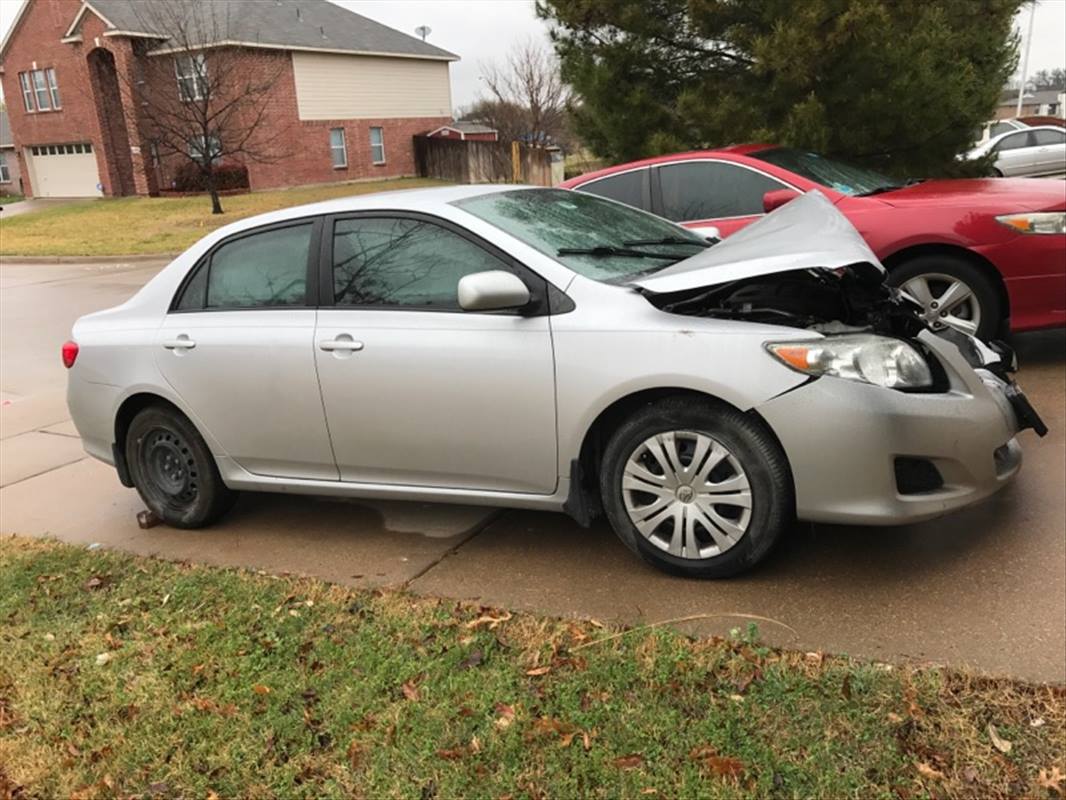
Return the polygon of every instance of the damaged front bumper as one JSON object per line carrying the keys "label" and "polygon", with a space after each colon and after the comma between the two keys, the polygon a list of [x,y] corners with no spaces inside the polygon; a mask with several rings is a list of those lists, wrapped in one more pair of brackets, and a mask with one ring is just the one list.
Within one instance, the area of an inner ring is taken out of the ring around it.
{"label": "damaged front bumper", "polygon": [[1039,432],[1043,424],[1009,376],[1004,354],[979,345],[964,354],[955,344],[925,332],[919,338],[944,367],[950,385],[946,392],[907,393],[833,377],[823,377],[769,400],[755,409],[775,431],[789,459],[795,484],[798,518],[811,521],[881,525],[901,524],[934,518],[983,499],[1009,483],[1021,467],[1022,453],[1015,434],[1030,426]]}

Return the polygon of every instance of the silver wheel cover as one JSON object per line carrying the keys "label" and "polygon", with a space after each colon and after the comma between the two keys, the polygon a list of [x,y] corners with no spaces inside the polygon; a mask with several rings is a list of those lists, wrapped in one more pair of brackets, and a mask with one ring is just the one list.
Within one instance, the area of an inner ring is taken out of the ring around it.
{"label": "silver wheel cover", "polygon": [[748,477],[736,457],[718,441],[703,433],[683,430],[656,434],[637,446],[626,462],[622,478],[622,496],[628,516],[637,530],[647,541],[671,555],[688,559],[705,559],[720,555],[737,544],[746,532],[751,519],[752,499]]}
{"label": "silver wheel cover", "polygon": [[936,330],[942,330],[947,326],[972,336],[976,334],[981,321],[981,308],[976,296],[971,287],[965,282],[953,276],[937,273],[927,273],[913,277],[902,284],[901,290],[922,307],[922,318]]}

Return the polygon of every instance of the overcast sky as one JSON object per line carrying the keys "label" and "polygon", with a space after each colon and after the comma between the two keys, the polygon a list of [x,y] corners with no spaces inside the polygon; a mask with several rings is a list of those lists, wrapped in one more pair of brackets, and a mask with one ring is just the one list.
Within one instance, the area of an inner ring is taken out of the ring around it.
{"label": "overcast sky", "polygon": [[[413,35],[416,28],[424,24],[432,29],[426,41],[458,54],[462,59],[451,66],[454,107],[468,106],[482,91],[479,75],[484,64],[502,61],[510,49],[530,39],[547,42],[546,25],[535,17],[533,0],[334,0],[340,4],[389,26]],[[1029,73],[1066,66],[1066,0],[1039,0],[1035,15]],[[0,35],[5,34],[22,0],[0,0]],[[1023,9],[1017,21],[1024,35],[1028,21],[1029,9]]]}

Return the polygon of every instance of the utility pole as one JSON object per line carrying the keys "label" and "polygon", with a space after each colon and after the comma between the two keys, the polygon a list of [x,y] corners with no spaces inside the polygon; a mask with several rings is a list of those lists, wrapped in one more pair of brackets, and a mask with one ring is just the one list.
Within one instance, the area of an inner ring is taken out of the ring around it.
{"label": "utility pole", "polygon": [[1037,0],[1031,0],[1028,27],[1022,63],[1016,108],[1016,117],[1020,117],[1022,113],[1023,101],[1023,97],[1025,93],[1029,56],[1031,46],[1035,11],[1037,4]]}

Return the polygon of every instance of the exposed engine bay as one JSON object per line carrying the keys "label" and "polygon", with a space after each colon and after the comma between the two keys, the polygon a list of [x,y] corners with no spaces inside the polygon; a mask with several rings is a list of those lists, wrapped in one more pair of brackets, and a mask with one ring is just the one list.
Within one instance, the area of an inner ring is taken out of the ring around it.
{"label": "exposed engine bay", "polygon": [[826,334],[870,332],[910,339],[928,327],[919,315],[921,308],[898,290],[885,284],[883,272],[870,264],[856,264],[837,269],[804,269],[745,278],[717,285],[667,294],[647,294],[648,300],[663,311],[684,315],[738,320],[803,328]]}

